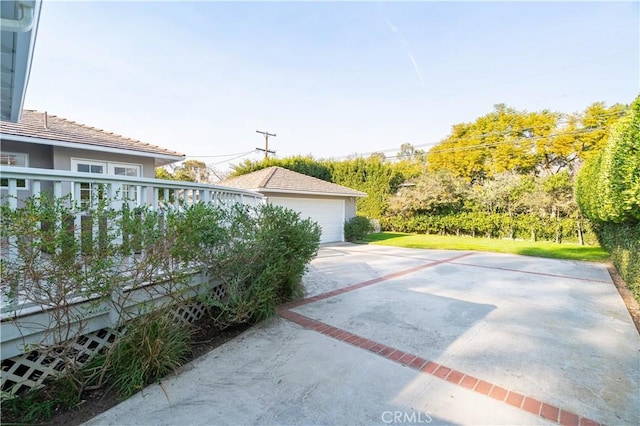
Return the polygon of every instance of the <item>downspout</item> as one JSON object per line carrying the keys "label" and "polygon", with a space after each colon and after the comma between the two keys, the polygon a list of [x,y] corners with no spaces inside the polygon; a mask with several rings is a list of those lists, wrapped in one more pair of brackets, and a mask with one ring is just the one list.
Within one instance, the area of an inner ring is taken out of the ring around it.
{"label": "downspout", "polygon": [[21,17],[18,19],[1,18],[0,27],[2,31],[17,32],[27,32],[31,30],[33,26],[34,22],[34,11],[32,6],[23,3],[17,2],[16,5],[21,11]]}

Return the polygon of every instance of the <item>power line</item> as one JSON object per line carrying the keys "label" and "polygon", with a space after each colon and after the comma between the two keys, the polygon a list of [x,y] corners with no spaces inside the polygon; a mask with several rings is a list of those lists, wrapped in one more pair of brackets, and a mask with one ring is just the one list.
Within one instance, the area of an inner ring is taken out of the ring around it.
{"label": "power line", "polygon": [[274,134],[271,134],[267,131],[262,131],[256,130],[256,133],[264,134],[265,138],[265,147],[264,149],[260,148],[256,148],[256,150],[261,151],[263,151],[265,155],[265,160],[268,159],[268,154],[270,153],[275,155],[275,151],[269,150],[269,148],[268,141],[270,136],[276,137],[278,135]]}
{"label": "power line", "polygon": [[215,158],[230,157],[239,155],[243,155],[254,152],[256,150],[251,150],[249,151],[241,152],[228,154],[212,155],[191,155],[185,156],[188,158]]}
{"label": "power line", "polygon": [[[482,143],[472,145],[452,147],[451,148],[437,149],[432,152],[436,153],[443,153],[454,152],[478,149],[490,148],[502,145],[513,144],[520,142],[534,142],[538,140],[551,138],[559,136],[568,136],[582,134],[586,134],[601,130],[603,130],[602,126],[597,128],[578,130],[571,132],[551,134],[544,136],[535,136],[526,138],[522,138],[505,141],[486,144]],[[460,139],[455,142],[462,142],[466,140],[472,140],[471,138],[469,139]]]}
{"label": "power line", "polygon": [[[552,126],[548,124],[525,127],[518,129],[513,129],[502,131],[489,132],[477,135],[472,135],[465,138],[456,139],[457,142],[473,140],[481,140],[487,137],[494,136],[507,136],[516,133],[520,133],[536,129]],[[336,160],[352,157],[363,157],[378,153],[383,153],[395,151],[399,151],[401,147],[396,147],[385,149],[362,153],[356,153],[335,157],[330,158]],[[622,116],[626,111],[620,111],[618,112],[611,112],[587,117],[590,119],[598,119],[613,116]],[[431,142],[415,145],[411,145],[415,148],[420,148],[430,146],[435,146],[447,140],[450,137],[448,137],[437,142]],[[560,114],[562,118],[576,118],[579,120],[584,118],[569,114]],[[557,133],[556,135],[538,136],[533,136],[536,138],[542,138],[558,136]],[[590,128],[585,130],[589,131],[602,130],[602,128]],[[396,155],[397,156],[385,156],[390,159],[400,157]],[[489,144],[479,144],[478,146],[486,147]],[[565,133],[562,135],[569,135],[573,133]],[[531,140],[532,138],[526,139]]]}
{"label": "power line", "polygon": [[211,165],[215,165],[227,163],[244,157],[251,154],[255,152],[255,150],[252,150],[236,157],[232,158],[222,161],[211,163],[209,164]]}

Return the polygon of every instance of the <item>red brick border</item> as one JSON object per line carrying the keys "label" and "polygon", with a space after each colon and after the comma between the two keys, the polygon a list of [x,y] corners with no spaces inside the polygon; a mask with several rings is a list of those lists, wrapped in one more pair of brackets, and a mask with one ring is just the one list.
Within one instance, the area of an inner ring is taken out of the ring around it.
{"label": "red brick border", "polygon": [[[283,305],[278,310],[278,315],[285,319],[335,339],[365,350],[423,373],[431,375],[451,383],[487,396],[561,425],[566,426],[599,426],[597,422],[561,408],[468,375],[463,372],[454,369],[369,339],[291,311],[290,309],[332,297],[438,265],[451,262],[469,256],[475,253],[465,253],[448,259],[436,261],[339,289]],[[485,267],[495,269],[566,278],[576,278],[565,276],[543,273],[520,271],[497,267]],[[478,265],[457,263],[461,265],[483,267]]]}
{"label": "red brick border", "polygon": [[465,253],[447,259],[435,261],[398,272],[369,280],[364,282],[351,285],[325,293],[307,298],[290,302],[281,306],[280,309],[291,309],[308,304],[353,291],[365,287],[385,281],[403,276],[415,272],[442,264],[452,262],[459,259],[473,255],[474,253]]}
{"label": "red brick border", "polygon": [[515,407],[564,426],[574,425],[579,426],[598,426],[597,422],[560,408],[488,382],[481,380],[457,370],[383,344],[321,322],[291,311],[285,308],[278,309],[278,316],[304,327],[344,342],[423,373],[428,374],[462,387],[490,397]]}

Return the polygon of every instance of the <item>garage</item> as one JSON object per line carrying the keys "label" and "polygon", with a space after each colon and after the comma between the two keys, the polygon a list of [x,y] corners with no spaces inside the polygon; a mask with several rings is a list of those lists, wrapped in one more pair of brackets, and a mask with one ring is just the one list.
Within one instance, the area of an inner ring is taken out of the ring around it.
{"label": "garage", "polygon": [[324,199],[304,198],[282,197],[269,197],[268,202],[272,204],[288,208],[293,210],[299,212],[302,218],[309,218],[318,223],[321,228],[321,243],[343,241],[343,230],[345,201],[340,199]]}
{"label": "garage", "polygon": [[339,185],[276,166],[263,169],[221,182],[219,185],[242,189],[253,190],[265,196],[268,203],[288,208],[298,212],[304,218],[309,218],[318,223],[322,230],[321,243],[339,242],[344,241],[344,223],[356,215],[356,200],[360,197],[366,197],[365,193]]}

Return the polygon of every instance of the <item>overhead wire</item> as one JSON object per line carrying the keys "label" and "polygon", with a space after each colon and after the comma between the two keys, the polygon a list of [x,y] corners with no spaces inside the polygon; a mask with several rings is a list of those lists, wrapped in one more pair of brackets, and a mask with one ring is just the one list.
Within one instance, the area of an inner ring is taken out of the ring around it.
{"label": "overhead wire", "polygon": [[[487,137],[496,136],[507,136],[515,133],[527,131],[551,126],[548,124],[524,127],[519,129],[513,129],[502,131],[497,131],[474,135],[463,138],[457,138],[456,141],[460,142],[472,140],[481,140]],[[353,157],[361,157],[375,154],[395,151],[399,151],[399,147],[379,150],[363,153],[354,153],[347,155],[336,157],[332,157],[334,160]],[[605,118],[612,116],[621,115],[625,112],[611,112],[588,117],[595,119]],[[437,142],[432,142],[416,145],[412,145],[413,148],[418,148],[430,146],[435,146],[448,139],[446,138]],[[523,139],[529,141],[533,138],[545,138],[558,136],[561,134],[552,134],[554,135],[538,136],[534,136]],[[579,131],[592,131],[601,130],[604,128],[587,128]],[[401,157],[398,155],[394,156],[385,156],[385,158],[391,159]],[[491,144],[478,144],[479,147],[489,147]],[[511,143],[514,141],[507,141],[505,142],[500,142],[499,144]],[[570,135],[574,133],[562,133],[562,135]],[[575,116],[569,115],[565,118],[571,118]],[[438,152],[446,152],[444,151],[438,150]]]}

